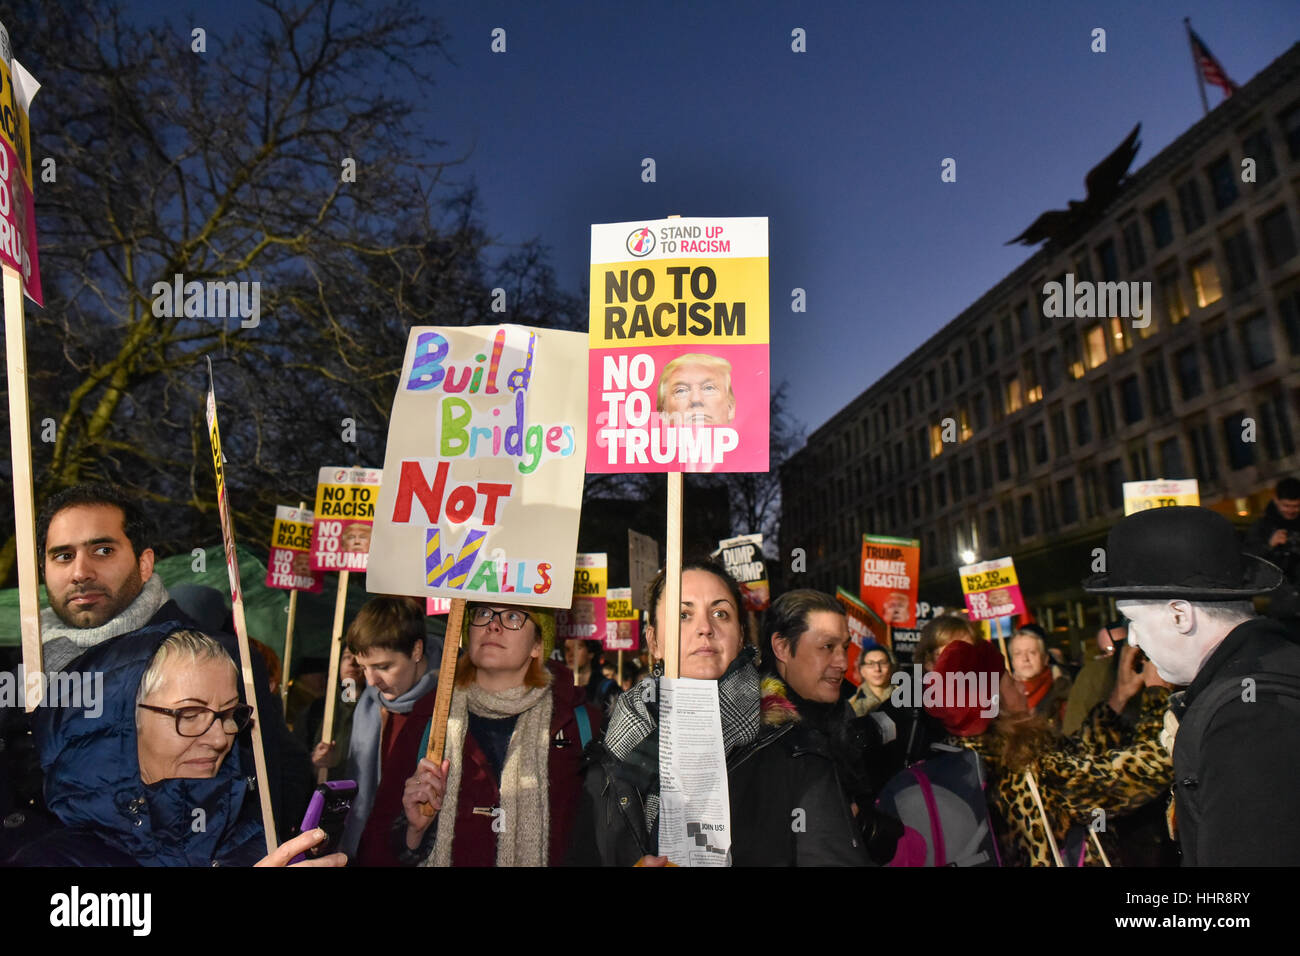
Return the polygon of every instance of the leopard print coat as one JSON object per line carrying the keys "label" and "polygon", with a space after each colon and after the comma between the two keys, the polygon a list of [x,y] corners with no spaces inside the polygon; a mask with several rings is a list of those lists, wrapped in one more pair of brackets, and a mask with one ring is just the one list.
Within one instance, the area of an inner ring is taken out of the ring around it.
{"label": "leopard print coat", "polygon": [[[1064,858],[1067,832],[1074,826],[1088,828],[1097,818],[1105,821],[1108,829],[1097,834],[1112,864],[1120,863],[1110,824],[1117,817],[1135,810],[1169,790],[1173,775],[1172,758],[1159,741],[1169,693],[1165,688],[1147,688],[1143,693],[1137,724],[1130,730],[1104,701],[1092,709],[1079,732],[1070,737],[1058,737],[1058,748],[1040,754],[1028,769],[1032,770],[1059,850]],[[989,800],[1004,865],[1054,866],[1054,862],[1039,813],[1023,771],[1007,772],[1001,762],[1002,738],[993,730],[971,738],[949,737],[946,742],[975,750],[984,758],[989,775]],[[1085,841],[1084,865],[1104,865],[1090,836]]]}

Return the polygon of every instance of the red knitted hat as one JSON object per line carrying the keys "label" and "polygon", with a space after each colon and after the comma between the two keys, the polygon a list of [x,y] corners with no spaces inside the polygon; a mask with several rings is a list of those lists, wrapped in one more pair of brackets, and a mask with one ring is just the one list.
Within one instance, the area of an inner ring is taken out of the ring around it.
{"label": "red knitted hat", "polygon": [[[963,692],[962,699],[950,699],[950,689],[960,686],[964,692],[973,685],[967,675],[975,675],[973,684],[978,696],[987,690],[992,696],[997,694],[1004,665],[1000,654],[988,641],[980,641],[974,645],[958,640],[950,643],[939,655],[932,673],[939,675],[942,704],[938,706],[926,705],[926,711],[941,721],[947,732],[964,737],[975,736],[985,731],[995,717],[988,712],[997,709],[984,702],[969,699],[969,694]],[[949,674],[963,674],[961,681],[947,679]],[[991,676],[981,678],[982,672]]]}

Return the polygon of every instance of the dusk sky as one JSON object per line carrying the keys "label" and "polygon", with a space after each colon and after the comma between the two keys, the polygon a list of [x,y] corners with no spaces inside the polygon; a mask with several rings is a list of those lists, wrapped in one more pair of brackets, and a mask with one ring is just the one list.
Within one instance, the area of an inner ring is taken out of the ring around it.
{"label": "dusk sky", "polygon": [[[476,2],[428,5],[449,31],[451,63],[432,64],[438,86],[423,118],[451,155],[469,154],[452,176],[480,186],[483,225],[504,246],[540,236],[564,286],[576,293],[586,286],[591,224],[668,216],[770,216],[772,378],[789,381],[795,415],[811,432],[1034,252],[1004,245],[1041,212],[1084,197],[1084,174],[1141,121],[1140,167],[1203,115],[1182,19],[1185,15],[1233,79],[1242,85],[1300,38],[1300,4],[1286,0],[1226,4],[1186,0],[1182,3],[821,3],[661,2],[653,4]],[[251,1],[221,4],[225,23],[256,13]],[[147,2],[132,7],[141,22],[171,6]],[[790,312],[791,289],[806,289],[808,312]],[[940,182],[943,158],[957,159],[957,182]],[[806,30],[807,53],[791,52],[791,30]],[[506,29],[507,52],[491,53],[491,32]],[[1091,53],[1091,31],[1106,30],[1106,53]],[[644,157],[656,160],[657,182],[641,182]],[[1224,94],[1207,88],[1212,109]]]}

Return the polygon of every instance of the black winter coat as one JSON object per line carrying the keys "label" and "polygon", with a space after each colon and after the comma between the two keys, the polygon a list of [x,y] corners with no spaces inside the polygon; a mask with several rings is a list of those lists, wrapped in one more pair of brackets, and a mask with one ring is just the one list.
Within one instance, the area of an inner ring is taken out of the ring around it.
{"label": "black winter coat", "polygon": [[[1186,691],[1171,698],[1171,707],[1180,721],[1173,752],[1176,819],[1184,866],[1300,866],[1300,642],[1283,624],[1257,617],[1234,628],[1206,662]],[[1278,674],[1291,693],[1270,688],[1268,673]]]}

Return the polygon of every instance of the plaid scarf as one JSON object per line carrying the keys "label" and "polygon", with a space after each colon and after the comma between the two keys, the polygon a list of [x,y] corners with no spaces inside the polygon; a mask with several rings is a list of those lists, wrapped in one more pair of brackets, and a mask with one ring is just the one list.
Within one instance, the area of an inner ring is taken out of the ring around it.
{"label": "plaid scarf", "polygon": [[[658,679],[651,676],[616,698],[604,739],[604,746],[621,764],[632,762],[653,770],[644,791],[647,833],[654,833],[659,808],[658,775]],[[754,741],[760,730],[760,679],[753,662],[758,650],[747,644],[718,681],[719,700],[724,752],[729,756],[737,749]]]}

